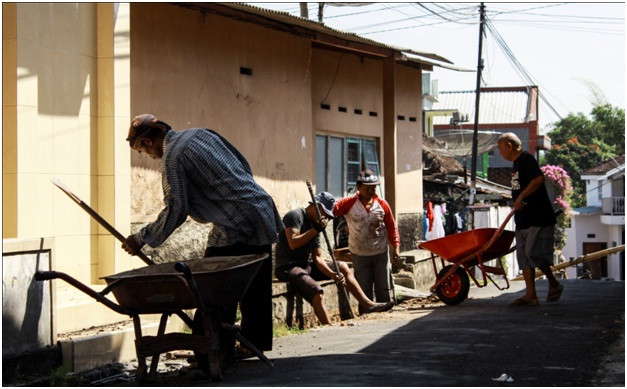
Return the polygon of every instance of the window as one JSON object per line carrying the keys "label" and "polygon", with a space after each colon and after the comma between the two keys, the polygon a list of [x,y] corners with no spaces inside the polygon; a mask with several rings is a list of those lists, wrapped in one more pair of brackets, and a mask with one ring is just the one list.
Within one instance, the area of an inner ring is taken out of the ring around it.
{"label": "window", "polygon": [[[351,138],[344,138],[332,136],[316,135],[316,182],[318,191],[327,191],[337,197],[342,197],[346,195],[349,189],[355,187],[357,176],[362,169],[370,169],[380,176],[380,171],[375,140],[371,139]],[[380,185],[377,192],[380,196]]]}

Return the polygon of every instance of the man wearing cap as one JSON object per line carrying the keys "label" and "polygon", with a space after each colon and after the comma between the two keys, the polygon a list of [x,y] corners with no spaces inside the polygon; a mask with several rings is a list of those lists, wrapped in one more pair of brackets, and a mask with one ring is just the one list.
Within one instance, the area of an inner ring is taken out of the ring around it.
{"label": "man wearing cap", "polygon": [[318,220],[316,209],[312,202],[305,208],[301,208],[290,211],[283,218],[285,229],[284,233],[279,234],[279,241],[276,247],[275,256],[276,260],[275,275],[281,281],[290,282],[294,290],[312,305],[317,318],[323,325],[330,324],[330,318],[323,300],[323,289],[316,281],[332,279],[336,282],[346,285],[349,291],[358,301],[363,312],[380,312],[390,309],[394,304],[375,303],[364,294],[347,264],[343,262],[338,262],[341,274],[337,273],[333,263],[323,260],[319,234],[327,226],[327,218],[333,218],[334,197],[329,192],[322,192],[314,198],[318,204],[322,219]]}
{"label": "man wearing cap", "polygon": [[334,206],[333,213],[335,217],[344,216],[347,222],[349,231],[348,240],[355,276],[361,288],[369,299],[373,299],[373,284],[374,286],[374,294],[377,302],[387,302],[391,300],[390,291],[390,270],[388,256],[388,242],[393,251],[395,261],[400,261],[400,237],[395,219],[387,202],[376,194],[376,188],[380,181],[378,176],[370,170],[364,170],[357,176],[357,193],[339,200]]}
{"label": "man wearing cap", "polygon": [[[122,247],[130,254],[136,254],[144,244],[154,247],[160,246],[189,216],[198,222],[213,223],[214,227],[208,240],[205,256],[234,256],[269,253],[269,257],[264,263],[241,300],[240,307],[242,318],[242,335],[261,351],[272,350],[271,256],[272,246],[277,240],[278,232],[283,230],[283,225],[274,203],[268,193],[255,182],[249,164],[240,152],[222,136],[211,130],[203,128],[175,131],[166,123],[148,113],[134,117],[129,130],[128,141],[132,149],[160,160],[165,206],[155,221],[142,228],[138,233],[128,236]],[[228,358],[234,354],[235,339],[230,336],[223,346]],[[236,306],[230,306],[223,317],[227,323],[235,323]]]}

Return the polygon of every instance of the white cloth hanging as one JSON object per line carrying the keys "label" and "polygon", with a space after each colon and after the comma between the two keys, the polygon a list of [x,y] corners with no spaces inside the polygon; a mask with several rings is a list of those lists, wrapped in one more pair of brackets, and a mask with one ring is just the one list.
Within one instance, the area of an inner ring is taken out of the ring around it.
{"label": "white cloth hanging", "polygon": [[443,237],[445,236],[445,232],[443,222],[443,217],[442,210],[440,205],[435,205],[433,211],[434,211],[433,226],[432,230],[427,232],[426,236],[426,240],[431,240]]}

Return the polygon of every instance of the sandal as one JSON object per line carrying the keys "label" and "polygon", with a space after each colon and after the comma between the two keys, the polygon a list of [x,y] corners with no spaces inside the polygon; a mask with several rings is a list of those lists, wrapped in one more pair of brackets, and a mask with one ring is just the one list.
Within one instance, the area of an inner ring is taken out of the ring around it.
{"label": "sandal", "polygon": [[394,301],[389,301],[391,302],[381,303],[375,303],[372,307],[365,309],[366,313],[381,312],[382,312],[386,311],[390,309],[394,306]]}
{"label": "sandal", "polygon": [[546,301],[549,302],[549,303],[558,301],[561,297],[564,287],[560,284],[558,287],[556,292],[548,295]]}

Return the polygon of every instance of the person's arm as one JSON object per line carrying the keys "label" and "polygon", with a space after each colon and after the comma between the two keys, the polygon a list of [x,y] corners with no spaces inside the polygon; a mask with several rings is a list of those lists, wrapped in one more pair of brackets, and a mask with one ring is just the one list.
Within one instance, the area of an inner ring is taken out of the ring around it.
{"label": "person's arm", "polygon": [[[318,235],[319,231],[315,227],[310,229],[303,233],[301,233],[300,229],[295,227],[288,227],[284,230],[286,235],[288,244],[291,250],[295,250],[303,246]],[[318,228],[322,228],[326,227],[327,221],[323,219]]]}
{"label": "person's arm", "polygon": [[390,245],[393,249],[394,256],[398,259],[400,256],[400,236],[397,224],[393,216],[391,209],[386,201],[378,197],[377,198],[384,211],[384,222],[387,232],[388,237],[388,241]]}
{"label": "person's arm", "polygon": [[348,213],[358,199],[357,195],[345,197],[336,201],[334,205],[333,210],[334,217],[342,216]]}
{"label": "person's arm", "polygon": [[514,203],[514,209],[517,211],[524,207],[523,203],[524,199],[536,191],[544,185],[545,179],[544,175],[539,175],[530,181],[526,188],[521,192]]}
{"label": "person's arm", "polygon": [[338,273],[334,272],[327,264],[322,257],[322,250],[320,247],[316,247],[312,253],[312,258],[315,266],[325,275],[335,282],[339,282],[344,283],[344,278],[342,274],[338,272]]}
{"label": "person's arm", "polygon": [[182,166],[178,165],[176,169],[166,167],[167,171],[162,170],[162,174],[166,175],[167,180],[167,184],[163,185],[165,206],[159,214],[156,220],[142,228],[139,232],[129,235],[121,247],[130,254],[135,255],[146,244],[152,247],[159,247],[186,219],[188,214],[187,201],[187,179],[185,171]]}

